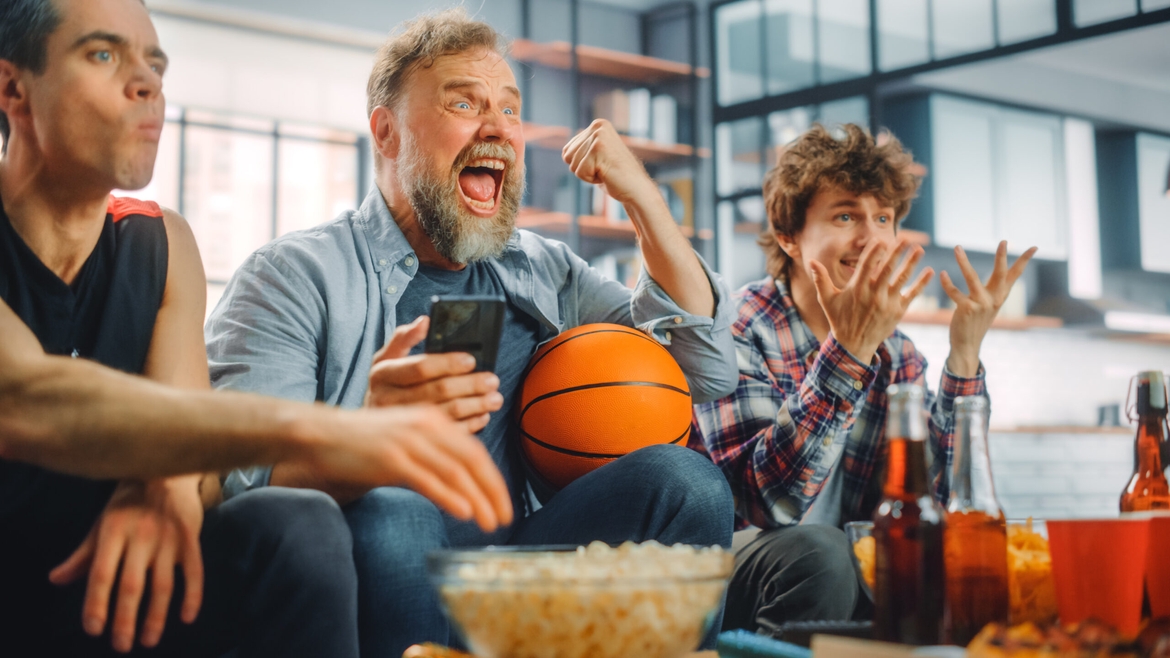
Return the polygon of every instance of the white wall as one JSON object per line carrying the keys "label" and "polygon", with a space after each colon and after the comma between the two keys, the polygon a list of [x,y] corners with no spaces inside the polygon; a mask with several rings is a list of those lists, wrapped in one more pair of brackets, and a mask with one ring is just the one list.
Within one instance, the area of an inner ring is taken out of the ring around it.
{"label": "white wall", "polygon": [[163,85],[169,104],[352,130],[364,135],[368,130],[365,109],[365,90],[373,59],[373,50],[338,46],[165,16],[155,16],[154,21],[161,43],[172,61]]}

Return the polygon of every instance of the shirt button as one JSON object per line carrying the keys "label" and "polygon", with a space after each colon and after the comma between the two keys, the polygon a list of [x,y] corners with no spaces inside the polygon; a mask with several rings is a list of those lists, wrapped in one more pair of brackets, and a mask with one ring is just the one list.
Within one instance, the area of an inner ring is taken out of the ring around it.
{"label": "shirt button", "polygon": [[380,267],[381,266],[386,266],[387,264],[387,260],[385,259],[379,259],[378,263]]}
{"label": "shirt button", "polygon": [[673,322],[676,324],[680,324],[683,322],[683,318],[680,316],[673,318]]}
{"label": "shirt button", "polygon": [[397,287],[395,286],[389,286],[386,290],[387,293],[391,294],[395,294],[397,291]]}
{"label": "shirt button", "polygon": [[671,341],[672,339],[672,337],[671,332],[667,331],[666,333],[665,331],[665,337],[667,341]]}
{"label": "shirt button", "polygon": [[404,263],[406,267],[411,267],[413,266],[415,261],[413,257],[409,256],[405,258]]}
{"label": "shirt button", "polygon": [[828,447],[831,445],[832,441],[831,437],[825,437],[822,442],[823,446]]}
{"label": "shirt button", "polygon": [[863,383],[859,380],[854,380],[853,385],[854,389],[857,390],[861,390],[863,387]]}

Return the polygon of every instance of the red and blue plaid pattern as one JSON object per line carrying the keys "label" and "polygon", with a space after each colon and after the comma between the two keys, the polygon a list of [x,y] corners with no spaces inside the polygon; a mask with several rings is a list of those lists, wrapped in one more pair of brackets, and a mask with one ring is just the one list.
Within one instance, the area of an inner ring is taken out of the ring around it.
{"label": "red and blue plaid pattern", "polygon": [[[697,406],[690,446],[708,455],[727,477],[736,499],[736,511],[741,520],[762,528],[799,524],[834,468],[843,468],[841,494],[842,521],[871,517],[881,486],[878,464],[884,464],[887,387],[895,383],[924,383],[927,361],[906,335],[897,330],[883,343],[870,366],[859,362],[830,335],[822,345],[801,318],[784,282],[767,279],[751,283],[735,293],[739,316],[733,327],[740,381],[733,395]],[[959,378],[944,368],[938,397],[928,390],[930,475],[935,496],[944,504],[948,495],[954,426],[953,403],[957,396],[986,395],[983,366],[975,378]]]}

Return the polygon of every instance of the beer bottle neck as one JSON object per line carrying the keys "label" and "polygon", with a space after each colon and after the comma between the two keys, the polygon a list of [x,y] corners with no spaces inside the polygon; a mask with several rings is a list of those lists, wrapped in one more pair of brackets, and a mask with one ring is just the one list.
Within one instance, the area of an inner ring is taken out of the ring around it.
{"label": "beer bottle neck", "polygon": [[887,477],[883,493],[887,498],[917,498],[929,494],[925,448],[925,441],[897,437],[889,440],[888,445]]}
{"label": "beer bottle neck", "polygon": [[986,429],[987,421],[987,411],[957,412],[950,500],[948,504],[948,511],[979,511],[997,517],[1001,511],[996,497],[992,478]]}
{"label": "beer bottle neck", "polygon": [[1159,476],[1163,473],[1162,453],[1163,443],[1166,439],[1164,431],[1166,420],[1166,413],[1147,413],[1139,416],[1138,428],[1135,440],[1135,472],[1142,473],[1148,473]]}

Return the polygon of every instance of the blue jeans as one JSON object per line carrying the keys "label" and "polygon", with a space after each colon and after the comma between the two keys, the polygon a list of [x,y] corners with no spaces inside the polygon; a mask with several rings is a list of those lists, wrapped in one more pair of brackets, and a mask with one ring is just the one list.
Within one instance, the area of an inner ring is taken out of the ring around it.
{"label": "blue jeans", "polygon": [[587,474],[560,491],[543,508],[514,523],[509,532],[487,535],[440,512],[430,501],[409,490],[388,487],[374,490],[344,509],[352,533],[359,586],[359,634],[362,655],[368,658],[398,658],[409,645],[422,642],[451,643],[450,628],[428,579],[425,560],[428,552],[449,546],[570,544],[581,545],[597,540],[609,543],[655,540],[665,544],[719,545],[730,548],[734,519],[732,495],[723,475],[709,460],[685,447],[668,445],[643,448]]}

